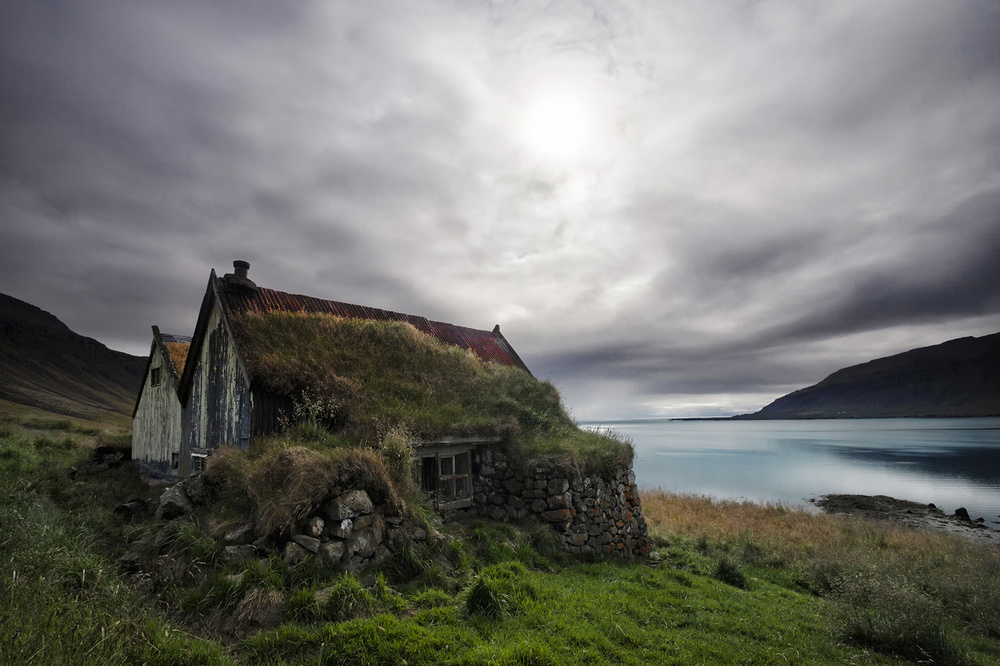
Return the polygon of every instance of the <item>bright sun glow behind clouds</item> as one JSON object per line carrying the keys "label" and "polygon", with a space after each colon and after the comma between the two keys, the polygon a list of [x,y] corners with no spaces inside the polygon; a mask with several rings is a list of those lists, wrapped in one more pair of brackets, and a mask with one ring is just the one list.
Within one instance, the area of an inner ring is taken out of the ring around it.
{"label": "bright sun glow behind clouds", "polygon": [[567,94],[553,93],[538,97],[527,105],[523,120],[522,137],[529,150],[542,158],[558,161],[562,161],[579,157],[585,150],[592,134],[592,121],[581,101]]}

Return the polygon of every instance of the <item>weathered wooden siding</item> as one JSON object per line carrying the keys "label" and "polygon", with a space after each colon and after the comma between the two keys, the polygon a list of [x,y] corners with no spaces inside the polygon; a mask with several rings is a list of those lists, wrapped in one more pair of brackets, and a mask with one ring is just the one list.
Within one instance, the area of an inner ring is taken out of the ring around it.
{"label": "weathered wooden siding", "polygon": [[[171,374],[165,366],[161,348],[154,344],[150,362],[150,370],[147,374],[133,422],[132,457],[142,473],[159,478],[172,479],[177,477],[179,470],[173,468],[172,459],[180,453],[182,434],[182,409]],[[160,384],[155,387],[151,384],[154,369],[159,369]]]}
{"label": "weathered wooden siding", "polygon": [[184,422],[185,445],[182,457],[182,475],[187,476],[192,472],[191,453],[201,451],[212,452],[224,446],[247,448],[250,434],[250,394],[248,382],[241,369],[236,348],[229,334],[217,302],[209,316],[205,342],[201,347],[192,370],[191,387]]}

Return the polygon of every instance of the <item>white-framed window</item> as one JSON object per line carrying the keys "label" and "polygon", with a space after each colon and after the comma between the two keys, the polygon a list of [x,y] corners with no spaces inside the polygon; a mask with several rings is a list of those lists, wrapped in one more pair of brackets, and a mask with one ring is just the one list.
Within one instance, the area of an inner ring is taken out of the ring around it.
{"label": "white-framed window", "polygon": [[422,452],[416,462],[414,469],[414,476],[424,491],[431,495],[438,506],[444,508],[460,508],[471,506],[473,493],[472,464],[472,449],[450,449]]}
{"label": "white-framed window", "polygon": [[438,455],[438,486],[440,500],[446,502],[464,499],[471,496],[471,454],[468,450],[449,455],[444,454]]}

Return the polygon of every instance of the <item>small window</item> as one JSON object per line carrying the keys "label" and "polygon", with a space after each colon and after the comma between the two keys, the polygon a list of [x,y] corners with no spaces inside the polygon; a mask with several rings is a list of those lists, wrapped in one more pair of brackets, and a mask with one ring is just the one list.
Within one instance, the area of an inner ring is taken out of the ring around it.
{"label": "small window", "polygon": [[469,497],[471,484],[470,473],[470,452],[463,452],[452,455],[443,455],[439,456],[440,465],[439,488],[440,496],[443,501],[453,501]]}
{"label": "small window", "polygon": [[171,454],[171,466],[174,471],[179,470],[179,455],[176,451]]}
{"label": "small window", "polygon": [[460,451],[426,452],[414,466],[414,477],[424,491],[432,496],[437,507],[442,508],[460,508],[471,506],[473,494],[472,471],[472,452],[468,450]]}
{"label": "small window", "polygon": [[159,386],[161,382],[161,367],[151,368],[150,375],[150,382],[151,386]]}

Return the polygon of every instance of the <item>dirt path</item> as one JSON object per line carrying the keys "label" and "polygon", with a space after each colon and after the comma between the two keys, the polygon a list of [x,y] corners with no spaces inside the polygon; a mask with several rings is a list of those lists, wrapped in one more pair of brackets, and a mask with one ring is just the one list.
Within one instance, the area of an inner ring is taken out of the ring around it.
{"label": "dirt path", "polygon": [[982,523],[948,514],[932,504],[923,504],[882,495],[875,496],[861,495],[836,494],[826,495],[811,501],[826,513],[837,514],[859,515],[867,518],[896,521],[911,527],[943,531],[985,544],[1000,544],[1000,530],[991,529]]}

